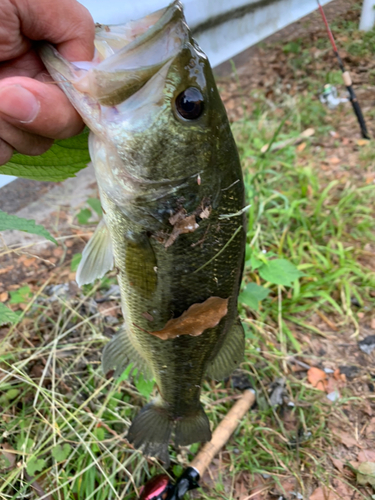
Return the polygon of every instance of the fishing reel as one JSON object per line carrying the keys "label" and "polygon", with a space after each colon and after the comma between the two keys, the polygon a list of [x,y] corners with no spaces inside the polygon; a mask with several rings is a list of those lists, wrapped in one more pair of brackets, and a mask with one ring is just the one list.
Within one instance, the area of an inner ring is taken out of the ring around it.
{"label": "fishing reel", "polygon": [[139,500],[181,500],[187,491],[200,487],[199,486],[198,482],[200,478],[198,471],[192,467],[188,467],[178,479],[176,483],[172,483],[167,475],[163,474],[151,478],[142,489]]}

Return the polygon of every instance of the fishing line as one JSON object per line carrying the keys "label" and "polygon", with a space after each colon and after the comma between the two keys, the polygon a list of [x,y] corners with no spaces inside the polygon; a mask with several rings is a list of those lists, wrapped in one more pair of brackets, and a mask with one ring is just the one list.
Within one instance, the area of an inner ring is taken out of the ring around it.
{"label": "fishing line", "polygon": [[327,33],[335,55],[342,73],[343,82],[347,89],[349,96],[349,98],[356,116],[362,133],[362,137],[366,139],[370,139],[366,124],[358,101],[356,95],[352,86],[352,82],[350,74],[345,68],[342,60],[339,54],[333,35],[322,7],[319,0],[317,0],[318,7],[325,25]]}
{"label": "fishing line", "polygon": [[191,274],[194,274],[198,272],[204,268],[217,258],[233,240],[242,228],[244,226],[240,225],[231,237],[219,252],[208,261],[199,268],[192,272],[194,273]]}

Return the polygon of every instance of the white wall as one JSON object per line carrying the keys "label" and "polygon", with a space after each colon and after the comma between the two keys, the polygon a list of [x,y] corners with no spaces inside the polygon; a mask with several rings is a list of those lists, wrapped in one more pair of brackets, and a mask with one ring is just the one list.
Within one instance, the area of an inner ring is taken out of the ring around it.
{"label": "white wall", "polygon": [[[193,32],[198,29],[198,33],[195,36],[199,44],[208,57],[212,66],[216,66],[263,39],[313,11],[317,8],[316,0],[182,0],[185,10],[186,19]],[[115,23],[120,24],[132,19],[136,19],[167,5],[168,0],[140,0],[136,2],[120,0],[109,0],[105,2],[101,0],[80,0],[90,11],[95,21],[105,24]],[[208,21],[215,22],[215,20],[224,22],[200,32],[199,26]],[[331,0],[321,0],[322,5]],[[236,12],[240,17],[230,18],[236,16]]]}

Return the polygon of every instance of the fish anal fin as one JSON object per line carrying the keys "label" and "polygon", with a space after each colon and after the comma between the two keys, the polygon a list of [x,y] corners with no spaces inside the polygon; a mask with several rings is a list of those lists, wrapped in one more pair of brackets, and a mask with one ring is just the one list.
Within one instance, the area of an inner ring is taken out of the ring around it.
{"label": "fish anal fin", "polygon": [[108,229],[104,219],[102,219],[91,238],[84,249],[82,254],[82,258],[77,270],[76,276],[76,280],[79,286],[86,284],[92,283],[95,279],[103,277],[107,272],[113,268],[114,261],[113,256],[112,245]]}
{"label": "fish anal fin", "polygon": [[143,374],[145,379],[152,379],[152,374],[146,362],[134,346],[132,342],[129,333],[124,325],[120,330],[106,345],[103,351],[102,358],[102,369],[105,375],[114,369],[113,377],[118,378],[131,363],[133,364],[133,369],[136,368]]}
{"label": "fish anal fin", "polygon": [[215,357],[210,363],[207,370],[208,376],[216,380],[221,380],[228,377],[240,363],[243,359],[245,346],[245,339],[243,327],[240,321],[236,321],[227,334],[224,342],[220,350]]}

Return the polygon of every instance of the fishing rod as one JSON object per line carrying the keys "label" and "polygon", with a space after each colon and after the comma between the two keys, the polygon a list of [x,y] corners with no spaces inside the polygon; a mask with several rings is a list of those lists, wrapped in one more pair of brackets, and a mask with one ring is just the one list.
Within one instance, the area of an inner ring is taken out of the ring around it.
{"label": "fishing rod", "polygon": [[363,138],[370,139],[369,133],[368,133],[365,121],[358,101],[356,95],[352,86],[352,82],[350,74],[345,68],[342,60],[339,54],[334,38],[323,9],[321,5],[319,0],[317,0],[318,6],[326,28],[327,33],[333,49],[335,55],[342,73],[343,80],[348,92],[350,101],[357,118],[361,131]]}
{"label": "fishing rod", "polygon": [[213,433],[211,441],[205,444],[202,449],[191,463],[185,470],[175,483],[172,483],[166,474],[159,475],[151,478],[142,489],[139,500],[181,500],[187,491],[194,489],[199,487],[199,481],[215,456],[226,443],[238,425],[239,422],[255,402],[255,393],[251,388],[246,388],[241,396],[220,423]]}

